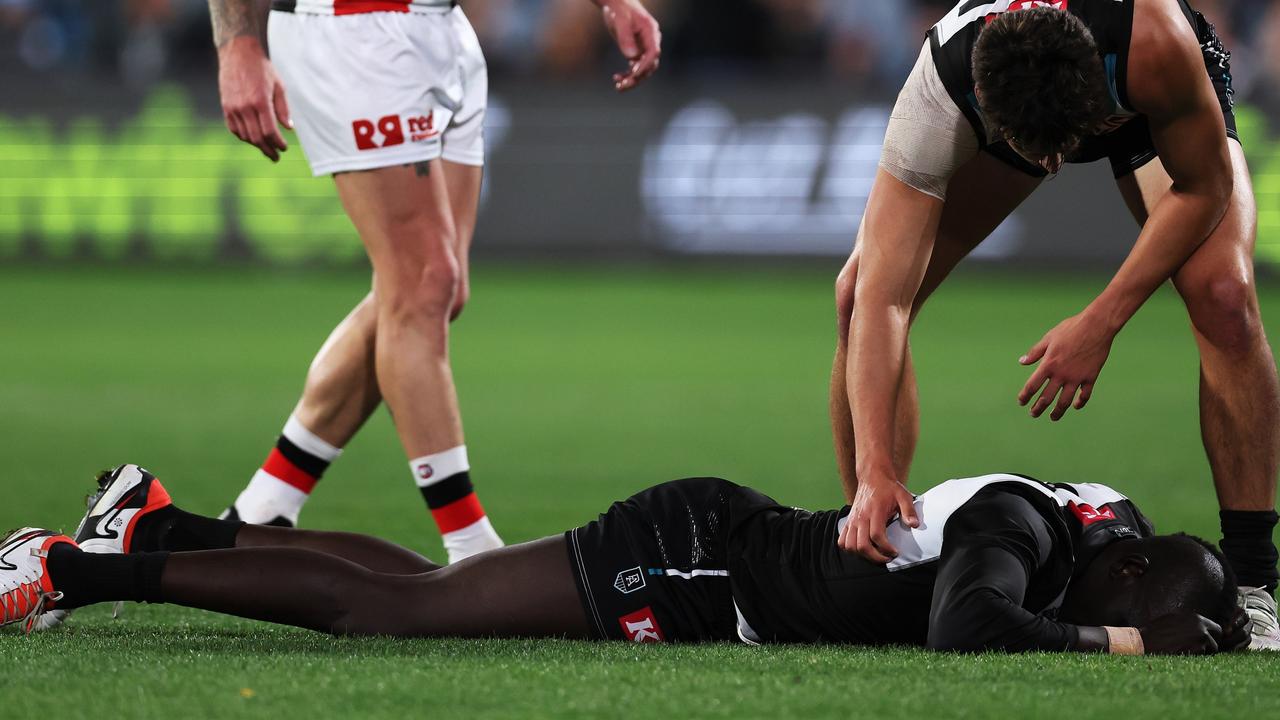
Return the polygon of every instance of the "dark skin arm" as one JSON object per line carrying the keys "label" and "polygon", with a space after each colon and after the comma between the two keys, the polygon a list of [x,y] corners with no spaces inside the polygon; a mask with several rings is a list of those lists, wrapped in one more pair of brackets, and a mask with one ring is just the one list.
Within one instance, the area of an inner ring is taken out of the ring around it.
{"label": "dark skin arm", "polygon": [[1060,420],[1070,407],[1085,407],[1115,337],[1151,294],[1187,261],[1219,223],[1226,212],[1233,189],[1233,175],[1222,113],[1194,33],[1175,0],[1136,0],[1128,69],[1129,91],[1132,108],[1148,118],[1157,154],[1173,182],[1171,190],[1153,209],[1130,254],[1103,292],[1080,313],[1061,322],[1019,359],[1023,365],[1039,364],[1017,398],[1025,406],[1040,392],[1030,411],[1036,418],[1052,407],[1050,418]]}

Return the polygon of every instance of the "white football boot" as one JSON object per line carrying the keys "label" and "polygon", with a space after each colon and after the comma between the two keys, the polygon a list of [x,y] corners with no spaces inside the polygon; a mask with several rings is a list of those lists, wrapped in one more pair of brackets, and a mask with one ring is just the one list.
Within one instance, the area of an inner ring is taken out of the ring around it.
{"label": "white football boot", "polygon": [[[75,541],[84,552],[111,554],[121,554],[129,552],[134,530],[139,519],[145,515],[172,504],[170,497],[156,477],[138,465],[126,464],[97,475],[97,491],[88,497],[86,503],[88,507],[75,532]],[[70,611],[52,610],[41,614],[33,623],[29,631],[45,630],[61,625]],[[118,616],[123,603],[116,603],[114,614]]]}
{"label": "white football boot", "polygon": [[1280,623],[1277,619],[1277,602],[1271,593],[1265,588],[1243,587],[1239,587],[1239,603],[1249,617],[1251,638],[1249,649],[1254,650],[1280,651]]}
{"label": "white football boot", "polygon": [[10,533],[0,544],[0,627],[21,623],[25,632],[31,632],[44,616],[56,606],[62,595],[53,585],[47,571],[48,549],[59,543],[75,544],[71,538],[52,531],[35,528],[23,528]]}

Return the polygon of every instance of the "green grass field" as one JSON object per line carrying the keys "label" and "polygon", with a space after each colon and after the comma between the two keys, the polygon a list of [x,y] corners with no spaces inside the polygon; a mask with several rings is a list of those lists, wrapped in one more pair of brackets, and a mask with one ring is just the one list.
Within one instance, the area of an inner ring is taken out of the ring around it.
{"label": "green grass field", "polygon": [[[200,717],[735,717],[1077,717],[1082,713],[1158,718],[1272,717],[1280,692],[1280,658],[1245,655],[1207,659],[934,655],[914,650],[824,647],[642,646],[545,641],[436,641],[342,640],[175,608],[138,606],[113,622],[106,607],[80,611],[66,629],[39,636],[0,635],[0,718]],[[821,507],[840,503],[825,411],[833,326],[830,298],[834,270],[558,269],[538,266],[478,271],[472,302],[455,329],[453,353],[476,482],[495,524],[510,542],[551,534],[590,519],[611,501],[658,481],[694,474],[719,474],[798,505]],[[11,268],[0,271],[0,435],[3,439],[0,527],[34,524],[73,528],[94,470],[122,462],[141,462],[160,474],[181,506],[217,513],[234,497],[271,445],[300,390],[303,370],[331,326],[365,292],[367,277],[358,273],[269,274],[264,272]],[[1104,278],[1001,275],[960,276],[932,300],[913,335],[924,411],[923,432],[911,485],[919,491],[950,477],[1013,469],[1051,480],[1108,482],[1128,492],[1164,530],[1188,530],[1216,539],[1216,508],[1196,422],[1197,360],[1184,314],[1174,294],[1163,290],[1121,335],[1089,408],[1056,424],[1031,420],[1013,399],[1027,374],[1015,360],[1044,330],[1085,305]],[[305,525],[377,533],[439,557],[438,540],[413,486],[387,415],[381,412],[328,474],[302,518]],[[1280,318],[1280,288],[1263,288],[1264,315]]]}

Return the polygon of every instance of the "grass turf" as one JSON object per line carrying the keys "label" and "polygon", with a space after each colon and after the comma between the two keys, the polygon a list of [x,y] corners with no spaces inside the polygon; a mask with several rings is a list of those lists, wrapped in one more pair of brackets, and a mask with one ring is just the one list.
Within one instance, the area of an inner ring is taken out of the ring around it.
{"label": "grass turf", "polygon": [[[663,647],[542,641],[433,641],[343,640],[169,607],[135,607],[117,622],[102,607],[81,611],[67,629],[35,637],[0,636],[0,717],[152,717],[337,716],[648,717],[697,716],[1075,717],[1082,712],[1119,711],[1139,717],[1230,717],[1273,714],[1280,664],[1259,654],[1196,660],[1062,656],[938,656],[912,650],[821,647]],[[586,521],[613,500],[660,480],[695,474],[720,474],[801,506],[832,506],[840,502],[824,409],[833,329],[830,270],[759,271],[510,267],[479,272],[471,305],[455,329],[453,353],[477,484],[495,523],[510,542],[538,537]],[[226,505],[266,452],[300,389],[302,370],[330,327],[364,292],[368,278],[356,273],[272,274],[260,272],[8,268],[0,272],[0,404],[5,466],[0,524],[72,525],[94,469],[133,460],[157,470],[182,506],[212,514]],[[1104,278],[959,276],[932,299],[913,336],[925,418],[911,486],[919,491],[949,477],[1012,469],[1052,480],[1109,482],[1128,492],[1166,530],[1184,529],[1216,539],[1216,508],[1196,421],[1197,363],[1185,316],[1172,292],[1160,292],[1121,335],[1089,408],[1055,425],[1029,419],[1013,400],[1026,375],[1015,359],[1054,323],[1084,306]],[[304,524],[377,533],[439,557],[440,551],[384,412],[379,413],[328,475],[304,515]],[[1263,288],[1264,317],[1280,313],[1280,288]]]}

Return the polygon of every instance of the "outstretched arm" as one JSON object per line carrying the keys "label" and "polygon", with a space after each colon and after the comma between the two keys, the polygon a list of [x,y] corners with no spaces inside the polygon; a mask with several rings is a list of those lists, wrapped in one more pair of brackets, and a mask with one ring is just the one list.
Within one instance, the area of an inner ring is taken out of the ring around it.
{"label": "outstretched arm", "polygon": [[287,150],[287,144],[279,130],[278,123],[292,129],[292,125],[284,90],[264,50],[266,6],[261,0],[209,0],[213,37],[219,59],[219,87],[226,126],[237,138],[256,147],[273,162],[278,161],[280,152]]}
{"label": "outstretched arm", "polygon": [[[894,452],[896,408],[906,363],[911,308],[927,268],[944,202],[906,185],[882,168],[878,172],[857,239],[857,262],[847,342],[845,386],[853,429],[854,449],[853,478],[847,472],[850,462],[841,462],[846,494],[852,498],[853,511],[839,539],[840,546],[881,564],[897,554],[884,533],[889,519],[897,513],[914,526],[914,499],[895,470]],[[837,442],[841,431],[836,427]]]}
{"label": "outstretched arm", "polygon": [[1130,83],[1130,97],[1135,109],[1147,116],[1158,156],[1174,185],[1152,211],[1127,259],[1102,293],[1083,312],[1062,322],[1037,342],[1019,362],[1039,365],[1017,398],[1024,406],[1044,387],[1030,413],[1037,417],[1052,406],[1051,418],[1058,421],[1070,407],[1084,408],[1116,335],[1159,286],[1173,275],[1207,238],[1225,215],[1233,189],[1233,176],[1222,112],[1206,70],[1197,38],[1175,2],[1137,2],[1128,77],[1142,80]]}

